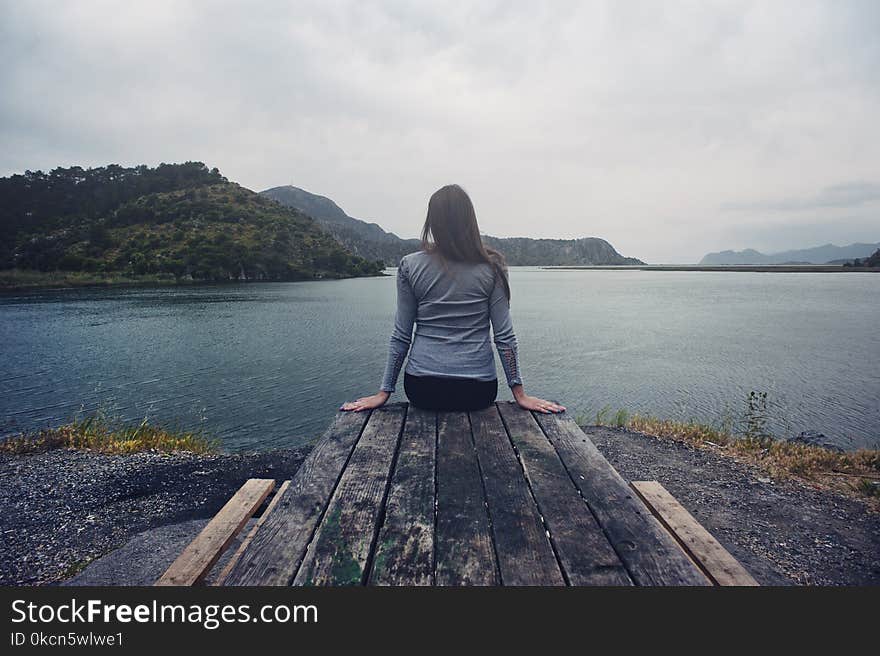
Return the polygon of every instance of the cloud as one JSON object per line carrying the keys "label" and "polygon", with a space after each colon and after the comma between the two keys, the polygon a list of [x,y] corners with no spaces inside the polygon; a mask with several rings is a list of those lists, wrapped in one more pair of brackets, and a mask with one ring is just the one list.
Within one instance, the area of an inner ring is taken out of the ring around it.
{"label": "cloud", "polygon": [[815,196],[803,198],[792,198],[760,202],[736,203],[726,203],[721,206],[723,210],[746,211],[764,210],[775,211],[794,211],[819,208],[846,208],[859,207],[873,202],[880,201],[880,183],[860,182],[852,182],[827,187]]}
{"label": "cloud", "polygon": [[[880,2],[790,1],[565,2],[332,2],[82,1],[74,3],[0,1],[0,175],[61,165],[135,164],[200,159],[252,189],[291,183],[333,198],[352,215],[372,220],[403,236],[415,236],[430,192],[449,181],[461,182],[473,195],[483,230],[490,234],[570,237],[596,235],[607,238],[624,253],[652,261],[695,261],[706,251],[733,248],[741,227],[765,222],[766,198],[781,198],[793,203],[850,201],[847,226],[861,226],[874,209],[864,190],[832,191],[837,180],[876,180],[880,149],[876,116],[880,115]],[[797,228],[823,222],[821,213],[843,205],[815,205],[777,221],[799,239],[810,235]]]}

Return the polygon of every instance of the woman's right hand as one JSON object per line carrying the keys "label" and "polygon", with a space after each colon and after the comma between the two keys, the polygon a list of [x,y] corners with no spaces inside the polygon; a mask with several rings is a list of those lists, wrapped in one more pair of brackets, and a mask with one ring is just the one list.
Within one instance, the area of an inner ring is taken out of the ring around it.
{"label": "woman's right hand", "polygon": [[541,412],[547,414],[564,412],[567,408],[554,402],[537,397],[527,395],[521,385],[516,385],[512,390],[517,404],[522,408],[528,410]]}
{"label": "woman's right hand", "polygon": [[344,403],[339,410],[348,411],[353,411],[358,412],[377,408],[385,404],[390,396],[390,392],[381,391],[373,395],[357,399],[356,401]]}

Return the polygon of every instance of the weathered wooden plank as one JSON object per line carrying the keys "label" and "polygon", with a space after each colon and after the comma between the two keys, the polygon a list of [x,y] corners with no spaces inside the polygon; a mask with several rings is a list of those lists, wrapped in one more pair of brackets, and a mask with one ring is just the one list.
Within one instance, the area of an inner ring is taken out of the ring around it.
{"label": "weathered wooden plank", "polygon": [[156,583],[157,586],[190,586],[201,582],[229,545],[275,486],[274,479],[249,479],[242,486],[177,558]]}
{"label": "weathered wooden plank", "polygon": [[580,491],[633,580],[637,585],[710,585],[711,583],[695,565],[676,542],[636,497],[627,484],[573,420],[566,415],[533,414],[562,460],[571,478]]}
{"label": "weathered wooden plank", "polygon": [[470,412],[471,428],[486,495],[502,584],[516,586],[565,585],[564,579],[536,504],[497,409],[494,405],[484,410]]}
{"label": "weathered wooden plank", "polygon": [[759,586],[758,582],[658,481],[638,481],[630,484],[649,509],[674,537],[702,570],[716,585],[727,586]]}
{"label": "weathered wooden plank", "polygon": [[530,412],[523,410],[513,403],[499,403],[498,408],[506,426],[510,439],[515,446],[538,507],[550,532],[552,542],[568,582],[575,586],[604,585],[624,586],[633,584],[630,577],[589,508],[574,485],[559,457]]}
{"label": "weathered wooden plank", "polygon": [[294,585],[361,585],[365,582],[371,553],[378,533],[380,519],[388,489],[390,475],[406,413],[406,406],[394,405],[374,410],[346,467],[294,581]]}
{"label": "weathered wooden plank", "polygon": [[297,471],[286,491],[282,494],[275,509],[256,533],[225,580],[225,585],[289,585],[298,569],[310,540],[356,443],[369,417],[370,413],[340,412]]}
{"label": "weathered wooden plank", "polygon": [[434,520],[436,473],[436,413],[409,406],[385,510],[385,517],[376,546],[369,583],[376,585],[432,585],[434,576]]}
{"label": "weathered wooden plank", "polygon": [[223,586],[225,580],[252,540],[258,530],[278,504],[282,496],[290,485],[290,480],[283,482],[263,513],[240,545],[236,551],[223,568],[212,585],[219,586]]}
{"label": "weathered wooden plank", "polygon": [[467,414],[463,412],[439,412],[438,416],[437,483],[437,505],[435,542],[436,558],[435,581],[437,585],[499,585],[500,581],[481,479]]}

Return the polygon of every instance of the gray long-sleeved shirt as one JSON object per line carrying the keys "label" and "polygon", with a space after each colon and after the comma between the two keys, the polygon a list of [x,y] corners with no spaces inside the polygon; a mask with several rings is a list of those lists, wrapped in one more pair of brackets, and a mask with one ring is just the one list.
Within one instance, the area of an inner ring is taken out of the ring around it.
{"label": "gray long-sleeved shirt", "polygon": [[409,375],[466,378],[489,381],[497,377],[489,333],[491,324],[495,342],[509,386],[522,384],[517,355],[517,343],[502,282],[496,280],[494,268],[490,264],[449,261],[419,250],[402,258],[397,273],[397,311],[381,390],[394,392],[401,367],[409,351],[406,371]]}

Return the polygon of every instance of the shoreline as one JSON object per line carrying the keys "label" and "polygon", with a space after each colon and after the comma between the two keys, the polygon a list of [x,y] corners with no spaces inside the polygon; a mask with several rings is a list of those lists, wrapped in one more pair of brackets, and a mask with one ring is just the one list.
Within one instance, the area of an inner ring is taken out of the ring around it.
{"label": "shoreline", "polygon": [[[118,456],[64,447],[35,453],[0,453],[0,475],[10,483],[0,490],[0,498],[7,508],[0,522],[5,539],[0,547],[0,585],[121,585],[150,584],[248,477],[268,477],[280,481],[292,478],[311,447],[302,448],[239,454],[211,454],[140,452]],[[866,503],[789,477],[776,477],[725,452],[610,426],[583,426],[595,444],[627,480],[659,480],[764,585],[826,585],[880,584],[880,515]]]}
{"label": "shoreline", "polygon": [[16,274],[8,275],[10,270],[2,270],[0,274],[0,295],[8,293],[17,293],[29,291],[61,291],[75,289],[140,288],[156,287],[161,288],[203,286],[226,286],[240,284],[284,283],[293,282],[307,282],[325,280],[341,280],[357,278],[388,277],[384,272],[368,276],[326,276],[285,280],[265,279],[204,280],[198,279],[181,279],[158,276],[114,276],[106,277],[90,275],[76,275],[79,272],[68,272],[75,275],[58,275],[53,272],[37,275],[30,272],[22,276],[22,283],[9,283],[16,278]]}
{"label": "shoreline", "polygon": [[[338,280],[358,278],[389,277],[383,272],[368,276],[322,276],[310,278],[293,278],[286,280],[264,279],[232,280],[182,279],[153,275],[136,276],[114,275],[103,276],[78,272],[36,272],[28,271],[21,274],[16,270],[1,270],[0,275],[0,295],[33,291],[60,291],[76,289],[141,288],[161,288],[203,286],[225,286],[239,284],[306,282],[321,280]],[[729,265],[722,266],[675,265],[534,265],[543,271],[637,271],[660,272],[710,272],[793,273],[880,273],[880,267],[844,267],[840,265]]]}
{"label": "shoreline", "polygon": [[560,265],[562,266],[541,266],[542,270],[606,270],[686,272],[748,272],[771,273],[873,273],[880,272],[880,267],[845,267],[841,265],[712,265],[708,266],[694,265],[622,265],[588,266]]}

